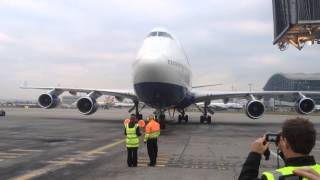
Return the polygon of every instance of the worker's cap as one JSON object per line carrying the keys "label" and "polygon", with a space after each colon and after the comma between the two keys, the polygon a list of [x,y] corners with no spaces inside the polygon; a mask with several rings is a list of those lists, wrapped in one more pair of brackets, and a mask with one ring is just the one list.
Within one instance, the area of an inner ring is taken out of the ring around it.
{"label": "worker's cap", "polygon": [[136,117],[135,116],[131,116],[130,119],[130,121],[135,121],[136,119]]}

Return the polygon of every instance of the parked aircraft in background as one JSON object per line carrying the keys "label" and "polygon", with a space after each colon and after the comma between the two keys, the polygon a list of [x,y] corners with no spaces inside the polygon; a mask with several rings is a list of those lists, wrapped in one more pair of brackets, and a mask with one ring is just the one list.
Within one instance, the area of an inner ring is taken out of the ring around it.
{"label": "parked aircraft in background", "polygon": [[165,29],[161,28],[154,28],[146,37],[138,54],[136,59],[133,63],[133,90],[117,90],[81,88],[57,87],[22,87],[26,89],[33,89],[48,90],[48,92],[40,95],[38,99],[39,105],[44,108],[55,108],[60,102],[59,95],[66,91],[75,95],[78,93],[86,93],[87,95],[78,99],[76,106],[82,114],[87,115],[94,113],[99,108],[96,99],[103,95],[114,96],[120,101],[125,98],[130,99],[134,102],[136,115],[142,118],[139,106],[141,102],[155,109],[155,112],[160,122],[161,128],[165,128],[165,112],[172,108],[178,110],[182,120],[188,121],[188,117],[185,112],[185,108],[193,104],[203,102],[203,115],[200,116],[200,123],[204,122],[211,123],[211,117],[208,113],[208,108],[212,100],[222,100],[227,103],[230,98],[247,99],[248,101],[245,108],[247,116],[253,119],[258,119],[263,115],[265,108],[261,100],[265,96],[271,97],[282,95],[291,95],[296,97],[297,101],[296,105],[297,112],[303,114],[311,113],[315,107],[314,101],[306,96],[308,94],[320,94],[320,92],[281,91],[257,91],[235,92],[223,92],[203,91],[193,88],[191,84],[192,75],[190,63],[188,57],[175,37]]}
{"label": "parked aircraft in background", "polygon": [[[208,108],[210,108],[215,111],[218,111],[230,109],[239,109],[239,110],[244,108],[244,105],[243,105],[239,103],[227,102],[229,103],[217,102],[211,102],[208,106]],[[202,108],[204,108],[204,104],[202,101],[201,103],[198,103],[196,104]]]}
{"label": "parked aircraft in background", "polygon": [[125,99],[122,101],[117,101],[115,97],[114,96],[110,96],[108,97],[107,97],[104,103],[104,105],[108,106],[110,109],[110,107],[119,108],[124,108],[122,107],[129,108],[134,107],[135,105],[131,100]]}

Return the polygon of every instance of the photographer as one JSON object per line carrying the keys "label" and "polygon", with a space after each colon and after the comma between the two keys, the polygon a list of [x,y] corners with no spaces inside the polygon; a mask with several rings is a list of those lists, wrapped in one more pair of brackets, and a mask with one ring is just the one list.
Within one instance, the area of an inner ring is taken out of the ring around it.
{"label": "photographer", "polygon": [[278,134],[277,140],[276,144],[281,152],[280,154],[284,160],[285,166],[281,168],[271,171],[263,172],[261,178],[258,178],[261,157],[268,149],[270,142],[267,142],[266,136],[256,139],[251,145],[251,151],[248,156],[244,164],[238,180],[253,180],[257,179],[266,180],[277,180],[281,176],[289,175],[293,175],[295,170],[306,166],[314,170],[318,173],[320,172],[320,165],[316,164],[314,157],[309,155],[309,154],[315,145],[316,137],[316,132],[313,125],[309,120],[301,118],[287,120],[283,123],[281,133]]}

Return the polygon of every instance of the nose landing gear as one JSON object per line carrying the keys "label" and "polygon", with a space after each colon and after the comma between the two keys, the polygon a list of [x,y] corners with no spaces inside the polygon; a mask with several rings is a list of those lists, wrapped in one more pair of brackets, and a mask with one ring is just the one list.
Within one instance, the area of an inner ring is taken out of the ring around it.
{"label": "nose landing gear", "polygon": [[134,106],[130,109],[127,111],[130,113],[135,110],[135,116],[137,120],[139,120],[143,119],[143,115],[141,114],[140,113],[145,106],[144,104],[139,110],[139,102],[138,101],[134,101]]}
{"label": "nose landing gear", "polygon": [[184,109],[179,111],[181,113],[178,117],[178,123],[180,123],[184,120],[187,124],[189,119],[188,115],[185,114],[185,110]]}
{"label": "nose landing gear", "polygon": [[157,110],[153,113],[155,114],[160,125],[160,129],[165,129],[166,127],[166,123],[165,110]]}

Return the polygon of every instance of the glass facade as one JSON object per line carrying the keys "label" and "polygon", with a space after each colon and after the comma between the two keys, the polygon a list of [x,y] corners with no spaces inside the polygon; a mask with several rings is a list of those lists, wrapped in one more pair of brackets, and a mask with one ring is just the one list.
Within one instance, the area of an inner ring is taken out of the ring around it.
{"label": "glass facade", "polygon": [[[266,91],[320,91],[320,74],[275,74],[269,79],[263,89]],[[315,100],[317,104],[320,104],[320,95],[309,95],[307,96]],[[291,100],[289,101],[295,100],[291,98],[293,97],[284,97],[280,99],[287,100]]]}

